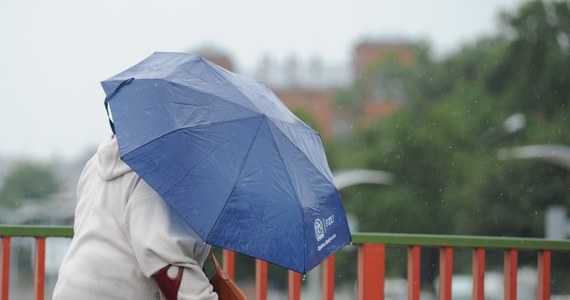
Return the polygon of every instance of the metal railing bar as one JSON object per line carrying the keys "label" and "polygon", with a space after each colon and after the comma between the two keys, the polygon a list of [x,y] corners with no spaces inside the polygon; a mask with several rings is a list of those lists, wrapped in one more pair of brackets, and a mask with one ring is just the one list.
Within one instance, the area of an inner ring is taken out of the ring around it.
{"label": "metal railing bar", "polygon": [[551,252],[548,250],[538,251],[538,272],[537,295],[537,300],[549,300],[551,292],[550,290],[551,278]]}
{"label": "metal railing bar", "polygon": [[518,259],[518,250],[514,249],[509,249],[504,251],[504,300],[517,300],[517,281]]}
{"label": "metal railing bar", "polygon": [[358,257],[357,266],[358,270],[357,275],[357,300],[376,299],[384,299],[385,287],[385,267],[386,247],[382,244],[362,244],[358,250]]}
{"label": "metal railing bar", "polygon": [[232,280],[235,280],[235,252],[230,250],[224,249],[222,251],[222,267],[223,269],[228,275]]}
{"label": "metal railing bar", "polygon": [[[352,234],[352,243],[356,245],[367,243],[377,243],[389,245],[400,245],[404,246],[415,245],[420,245],[423,247],[441,247],[470,248],[503,249],[516,248],[520,250],[539,250],[570,251],[570,241],[566,240],[549,240],[538,238],[498,237],[451,235],[411,234],[393,233],[364,233],[358,232]],[[73,228],[69,226],[20,225],[0,225],[0,236],[23,237],[60,237],[69,238],[73,237]]]}
{"label": "metal railing bar", "polygon": [[45,282],[45,265],[46,243],[46,237],[40,237],[35,239],[34,272],[34,300],[44,300]]}
{"label": "metal railing bar", "polygon": [[35,225],[0,225],[0,236],[23,237],[58,237],[69,238],[73,237],[73,227],[69,226],[47,226],[43,225],[39,226]]}
{"label": "metal railing bar", "polygon": [[472,299],[477,300],[485,300],[484,284],[486,265],[485,263],[486,253],[484,248],[474,248],[472,254],[472,272],[473,282],[472,295]]}
{"label": "metal railing bar", "polygon": [[407,274],[408,296],[408,300],[419,300],[421,283],[420,280],[420,269],[421,251],[421,247],[417,245],[413,245],[408,247],[407,263]]}
{"label": "metal railing bar", "polygon": [[256,279],[256,284],[255,282],[256,290],[256,300],[267,300],[268,278],[268,263],[262,260],[256,259],[256,273],[255,271]]}
{"label": "metal railing bar", "polygon": [[452,300],[452,288],[453,266],[453,248],[449,247],[441,247],[440,250],[440,257],[439,280],[439,300]]}
{"label": "metal railing bar", "polygon": [[562,240],[549,240],[538,238],[497,237],[450,235],[411,234],[374,233],[352,233],[352,244],[357,245],[368,243],[376,243],[397,246],[421,245],[423,247],[443,247],[466,248],[507,249],[515,248],[521,250],[543,250],[547,249],[551,250],[570,251],[570,241]]}
{"label": "metal railing bar", "polygon": [[335,280],[335,255],[333,254],[325,260],[322,264],[322,300],[334,300]]}
{"label": "metal railing bar", "polygon": [[[385,254],[386,246],[400,246],[408,248],[408,299],[419,299],[420,277],[420,249],[427,247],[440,248],[440,299],[450,299],[453,271],[453,251],[458,248],[472,248],[473,299],[484,299],[485,252],[491,249],[501,249],[504,253],[504,299],[517,299],[517,290],[518,252],[522,250],[537,251],[538,258],[537,299],[545,300],[550,299],[551,271],[551,252],[556,251],[570,251],[570,240],[549,240],[537,238],[496,237],[449,235],[370,233],[353,233],[352,238],[353,244],[358,246],[358,284],[357,299],[384,298]],[[0,268],[0,300],[7,300],[9,296],[11,237],[35,237],[34,299],[44,299],[45,251],[46,238],[73,238],[73,230],[71,226],[15,225],[0,225]],[[333,255],[323,263],[323,299],[334,299],[334,283],[335,263]],[[260,260],[256,260],[256,299],[262,300],[267,299],[268,263]],[[300,300],[301,277],[299,273],[289,271],[289,300]],[[224,250],[223,261],[225,270],[230,272],[233,279],[235,268],[235,253]]]}
{"label": "metal railing bar", "polygon": [[299,300],[301,295],[301,274],[297,272],[289,270],[288,273],[288,299],[291,300]]}
{"label": "metal railing bar", "polygon": [[2,268],[1,270],[0,300],[8,300],[9,296],[10,268],[11,242],[11,236],[3,236],[2,241],[1,256],[2,256],[0,264]]}

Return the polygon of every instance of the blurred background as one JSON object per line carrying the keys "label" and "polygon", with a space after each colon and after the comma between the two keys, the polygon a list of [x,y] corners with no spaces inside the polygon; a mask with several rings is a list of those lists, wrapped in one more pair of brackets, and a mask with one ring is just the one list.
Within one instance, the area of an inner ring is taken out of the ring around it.
{"label": "blurred background", "polygon": [[[49,1],[0,1],[0,84],[2,111],[0,122],[0,224],[72,225],[75,202],[75,186],[82,167],[104,137],[110,134],[103,104],[104,94],[99,83],[157,51],[191,52],[202,55],[228,69],[268,83],[283,102],[302,119],[321,133],[330,165],[335,175],[351,169],[381,171],[388,180],[342,187],[341,192],[354,231],[532,237],[563,239],[569,238],[567,211],[570,206],[570,119],[570,1],[527,1],[505,0],[461,1],[336,1],[192,1]],[[356,253],[348,247],[337,256],[337,285],[345,285],[350,296],[356,276]],[[405,248],[388,253],[387,271],[395,296],[405,276]],[[439,253],[426,249],[422,255],[422,279],[427,296],[433,290]],[[570,294],[570,279],[559,270],[570,269],[570,261],[553,256],[553,294]],[[47,273],[53,281],[68,241],[62,240],[49,245]],[[14,258],[24,279],[31,266],[31,242],[24,239],[13,246],[22,248]],[[470,252],[456,254],[456,272],[470,274]],[[489,271],[502,271],[502,252],[488,254]],[[520,265],[534,273],[534,257],[520,253]],[[243,258],[237,270],[252,276],[252,263]],[[270,283],[276,292],[287,289],[285,281]],[[311,290],[310,273],[303,290]]]}

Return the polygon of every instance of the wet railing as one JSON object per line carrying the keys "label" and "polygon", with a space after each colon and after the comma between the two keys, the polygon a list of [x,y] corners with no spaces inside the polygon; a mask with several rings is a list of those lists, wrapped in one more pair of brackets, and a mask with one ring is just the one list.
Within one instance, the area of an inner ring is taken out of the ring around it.
{"label": "wet railing", "polygon": [[13,237],[30,237],[35,239],[34,254],[33,291],[34,299],[44,299],[45,279],[45,272],[46,238],[64,237],[70,239],[73,235],[73,231],[72,227],[42,226],[20,226],[0,225],[0,235],[1,239],[0,256],[0,300],[9,300],[10,278],[10,264],[12,251],[11,250],[11,242]]}
{"label": "wet railing", "polygon": [[[420,293],[420,264],[422,248],[439,248],[439,299],[452,299],[453,258],[456,249],[470,249],[472,253],[472,299],[485,299],[485,282],[486,254],[488,250],[499,250],[504,252],[504,299],[510,300],[517,299],[517,276],[519,251],[528,251],[536,253],[537,271],[536,283],[537,289],[536,299],[543,300],[551,299],[551,255],[570,257],[570,241],[558,241],[530,238],[431,235],[364,233],[354,233],[352,237],[354,245],[358,247],[357,270],[357,299],[384,299],[385,289],[386,252],[388,247],[407,247],[407,294],[409,300],[418,300]],[[0,300],[9,300],[10,273],[11,239],[15,237],[31,237],[35,239],[34,256],[34,278],[33,283],[34,299],[44,299],[45,276],[46,239],[56,237],[72,238],[73,232],[72,227],[34,226],[12,226],[0,225],[1,246],[0,251]],[[333,256],[322,263],[322,299],[334,299],[335,289],[335,257]],[[263,300],[268,298],[268,263],[256,259],[255,299]],[[288,275],[288,299],[301,299],[301,274],[289,270]],[[230,251],[223,251],[223,267],[231,277],[235,278],[235,254]]]}
{"label": "wet railing", "polygon": [[517,283],[518,255],[521,250],[536,252],[537,276],[536,280],[537,292],[536,299],[543,300],[550,299],[551,293],[551,259],[552,253],[570,258],[570,241],[559,241],[531,238],[429,235],[397,234],[360,233],[353,235],[353,243],[359,245],[358,264],[358,299],[383,299],[384,295],[385,261],[386,246],[407,246],[407,285],[408,299],[419,299],[420,287],[420,248],[438,248],[440,257],[439,262],[439,299],[452,299],[453,256],[456,249],[472,249],[472,299],[485,299],[485,261],[487,250],[500,250],[504,252],[504,299],[509,300],[517,299]]}

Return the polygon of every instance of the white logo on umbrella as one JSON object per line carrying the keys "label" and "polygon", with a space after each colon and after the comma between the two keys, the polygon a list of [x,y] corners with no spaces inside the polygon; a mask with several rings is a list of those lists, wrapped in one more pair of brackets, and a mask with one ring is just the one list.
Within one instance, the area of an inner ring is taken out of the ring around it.
{"label": "white logo on umbrella", "polygon": [[317,218],[314,223],[315,234],[316,236],[317,242],[322,240],[323,239],[325,235],[323,221],[322,223],[321,219]]}

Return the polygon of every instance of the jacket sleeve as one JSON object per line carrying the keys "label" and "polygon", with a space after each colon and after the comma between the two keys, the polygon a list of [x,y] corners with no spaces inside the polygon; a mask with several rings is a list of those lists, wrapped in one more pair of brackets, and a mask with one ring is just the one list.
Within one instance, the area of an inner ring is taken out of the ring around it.
{"label": "jacket sleeve", "polygon": [[150,278],[158,271],[168,265],[172,265],[184,268],[183,276],[178,295],[180,299],[218,299],[202,269],[203,264],[210,251],[210,246],[206,244],[182,218],[149,186],[141,179],[133,191],[125,207],[124,216],[125,231],[130,240],[134,252],[142,272],[146,277]]}

